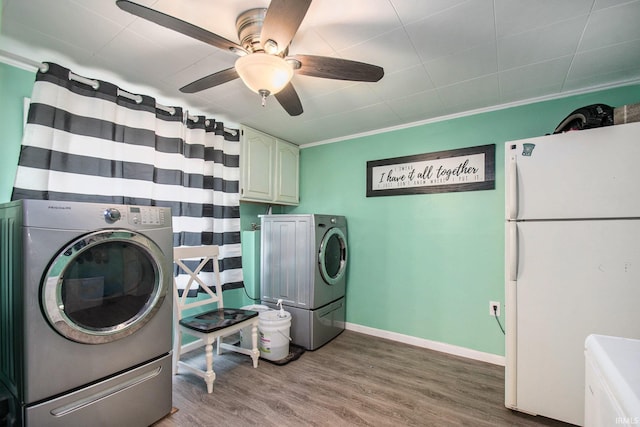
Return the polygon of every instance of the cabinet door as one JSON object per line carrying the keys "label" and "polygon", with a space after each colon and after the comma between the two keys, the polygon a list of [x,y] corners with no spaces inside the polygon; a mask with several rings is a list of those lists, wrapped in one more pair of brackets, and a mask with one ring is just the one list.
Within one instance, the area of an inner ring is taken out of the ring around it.
{"label": "cabinet door", "polygon": [[295,145],[283,141],[277,140],[276,149],[277,160],[276,162],[277,168],[275,199],[278,202],[289,204],[299,204],[299,147]]}
{"label": "cabinet door", "polygon": [[275,138],[249,128],[244,127],[242,130],[242,168],[241,175],[242,181],[240,198],[246,200],[271,201],[274,199],[274,188],[275,152]]}

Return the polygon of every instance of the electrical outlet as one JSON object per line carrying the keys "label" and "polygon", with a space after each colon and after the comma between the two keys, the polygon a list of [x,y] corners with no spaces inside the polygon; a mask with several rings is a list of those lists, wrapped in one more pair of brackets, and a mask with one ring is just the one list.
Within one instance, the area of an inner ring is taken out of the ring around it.
{"label": "electrical outlet", "polygon": [[[496,301],[490,301],[489,306],[489,315],[491,316],[495,316],[496,314],[499,318],[500,316],[500,302]],[[496,309],[494,312],[494,307],[496,307]]]}

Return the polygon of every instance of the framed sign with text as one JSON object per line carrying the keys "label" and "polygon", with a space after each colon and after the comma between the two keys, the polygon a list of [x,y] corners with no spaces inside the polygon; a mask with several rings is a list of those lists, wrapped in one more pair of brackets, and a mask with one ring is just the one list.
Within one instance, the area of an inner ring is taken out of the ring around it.
{"label": "framed sign with text", "polygon": [[495,144],[415,155],[371,161],[367,161],[366,197],[469,191],[495,189]]}

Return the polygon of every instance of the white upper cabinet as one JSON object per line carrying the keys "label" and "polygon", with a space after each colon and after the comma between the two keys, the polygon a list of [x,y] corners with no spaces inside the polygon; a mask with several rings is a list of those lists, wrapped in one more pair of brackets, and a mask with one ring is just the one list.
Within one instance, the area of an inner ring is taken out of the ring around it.
{"label": "white upper cabinet", "polygon": [[241,166],[240,199],[244,201],[248,201],[290,205],[299,205],[299,147],[286,141],[281,140],[267,134],[245,126],[241,126]]}

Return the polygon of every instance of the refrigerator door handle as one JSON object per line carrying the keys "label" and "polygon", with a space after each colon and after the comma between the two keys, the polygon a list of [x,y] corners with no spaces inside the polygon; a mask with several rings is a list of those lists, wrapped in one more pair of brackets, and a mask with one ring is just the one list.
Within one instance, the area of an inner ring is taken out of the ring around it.
{"label": "refrigerator door handle", "polygon": [[507,185],[507,219],[516,219],[518,214],[518,203],[517,196],[518,198],[517,177],[517,167],[516,156],[512,153],[509,158],[508,168]]}
{"label": "refrigerator door handle", "polygon": [[518,265],[518,231],[517,224],[514,220],[507,223],[508,243],[508,257],[507,261],[508,275],[507,281],[517,281]]}
{"label": "refrigerator door handle", "polygon": [[507,221],[506,228],[506,261],[505,310],[506,331],[505,344],[505,407],[513,409],[517,409],[517,311],[517,285],[518,261],[518,224],[514,221]]}

